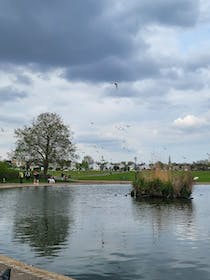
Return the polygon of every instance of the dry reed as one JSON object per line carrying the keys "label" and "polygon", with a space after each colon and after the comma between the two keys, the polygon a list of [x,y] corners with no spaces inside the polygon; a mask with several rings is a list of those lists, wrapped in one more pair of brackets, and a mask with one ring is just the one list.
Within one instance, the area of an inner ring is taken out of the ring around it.
{"label": "dry reed", "polygon": [[163,197],[170,198],[189,198],[192,192],[193,182],[193,178],[191,172],[187,171],[183,172],[174,172],[170,170],[163,170],[156,166],[155,170],[149,171],[140,172],[136,174],[136,178],[134,179],[133,184],[134,189],[137,196]]}

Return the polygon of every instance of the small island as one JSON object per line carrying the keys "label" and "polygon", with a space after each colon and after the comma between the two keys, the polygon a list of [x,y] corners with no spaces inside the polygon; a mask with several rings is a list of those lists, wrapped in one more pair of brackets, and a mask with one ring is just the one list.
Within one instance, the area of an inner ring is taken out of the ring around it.
{"label": "small island", "polygon": [[156,198],[177,199],[182,198],[189,199],[192,193],[192,189],[194,182],[192,174],[190,171],[177,172],[173,172],[170,170],[161,170],[158,166],[154,170],[142,171],[138,172],[135,177],[133,181],[133,188],[131,192],[131,196],[141,198]]}

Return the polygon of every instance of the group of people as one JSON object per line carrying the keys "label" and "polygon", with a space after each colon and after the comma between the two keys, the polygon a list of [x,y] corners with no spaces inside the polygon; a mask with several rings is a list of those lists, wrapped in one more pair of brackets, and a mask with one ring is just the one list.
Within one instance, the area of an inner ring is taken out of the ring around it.
{"label": "group of people", "polygon": [[27,181],[30,180],[31,176],[30,171],[26,171],[24,175],[24,172],[22,171],[19,172],[19,177],[20,183],[24,183],[23,182],[24,177]]}
{"label": "group of people", "polygon": [[[28,169],[25,173],[25,175],[23,171],[20,171],[19,174],[19,180],[22,185],[24,179],[25,177],[26,181],[29,181],[31,178],[31,174],[29,170]],[[34,184],[38,184],[39,182],[39,172],[35,170],[33,173],[34,183]]]}
{"label": "group of people", "polygon": [[[30,180],[31,176],[31,175],[30,171],[26,171],[24,175],[24,173],[25,172],[21,171],[19,173],[19,180],[22,185],[24,178],[28,181]],[[33,173],[34,185],[38,185],[39,183],[40,175],[38,171],[36,170],[35,169]],[[48,183],[55,183],[55,178],[52,176],[48,176],[48,180],[47,178]]]}

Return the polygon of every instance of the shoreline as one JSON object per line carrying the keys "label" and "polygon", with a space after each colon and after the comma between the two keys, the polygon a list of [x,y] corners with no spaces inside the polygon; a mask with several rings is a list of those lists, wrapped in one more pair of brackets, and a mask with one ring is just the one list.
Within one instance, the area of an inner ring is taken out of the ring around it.
{"label": "shoreline", "polygon": [[[59,186],[72,186],[80,184],[83,185],[102,184],[100,185],[107,184],[127,184],[132,185],[132,181],[111,180],[110,180],[74,180],[76,181],[69,182],[65,182],[49,183],[41,183],[37,184],[29,183],[0,183],[0,189],[11,189],[15,188],[34,187],[43,187],[50,186],[48,187]],[[194,186],[199,185],[210,185],[210,182],[196,182],[195,181]]]}
{"label": "shoreline", "polygon": [[0,183],[0,189],[8,189],[17,188],[32,187],[36,187],[51,186],[49,187],[58,186],[72,186],[80,184],[85,184],[83,185],[92,184],[132,184],[132,182],[130,181],[120,181],[114,180],[116,181],[100,180],[76,180],[78,181],[66,182],[48,183],[41,183],[37,184],[29,183]]}
{"label": "shoreline", "polygon": [[75,279],[69,277],[42,269],[29,265],[26,264],[15,259],[2,255],[0,255],[0,270],[1,272],[8,268],[11,268],[11,280],[62,280],[73,280]]}

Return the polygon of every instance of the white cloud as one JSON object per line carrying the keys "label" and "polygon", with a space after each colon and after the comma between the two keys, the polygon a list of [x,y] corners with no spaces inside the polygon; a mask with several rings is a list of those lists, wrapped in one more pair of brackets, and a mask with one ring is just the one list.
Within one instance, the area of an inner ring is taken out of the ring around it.
{"label": "white cloud", "polygon": [[210,4],[209,0],[200,0],[200,16],[199,18],[201,22],[208,22],[210,19]]}
{"label": "white cloud", "polygon": [[199,128],[207,124],[207,120],[206,119],[201,117],[202,118],[197,117],[193,115],[188,115],[182,118],[175,119],[173,123],[176,127],[184,129],[191,128]]}

